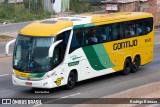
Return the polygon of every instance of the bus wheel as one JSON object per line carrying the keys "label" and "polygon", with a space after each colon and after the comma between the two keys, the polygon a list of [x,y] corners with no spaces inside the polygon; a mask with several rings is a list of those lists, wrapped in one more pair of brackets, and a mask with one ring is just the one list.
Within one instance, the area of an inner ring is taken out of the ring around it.
{"label": "bus wheel", "polygon": [[75,73],[71,72],[70,73],[68,79],[67,85],[64,87],[69,90],[74,88],[76,83],[76,77]]}
{"label": "bus wheel", "polygon": [[124,66],[122,73],[124,75],[126,75],[130,73],[132,66],[131,62],[129,58],[128,57],[125,61]]}
{"label": "bus wheel", "polygon": [[135,56],[133,63],[132,62],[132,67],[131,72],[134,73],[138,71],[140,64],[140,58],[136,57]]}

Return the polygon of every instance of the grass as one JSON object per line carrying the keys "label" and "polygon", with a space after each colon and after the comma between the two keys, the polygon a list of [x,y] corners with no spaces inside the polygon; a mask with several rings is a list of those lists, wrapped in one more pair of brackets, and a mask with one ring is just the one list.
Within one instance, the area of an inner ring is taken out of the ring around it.
{"label": "grass", "polygon": [[[0,4],[0,23],[4,23],[5,22],[10,23],[14,23],[28,21],[38,20],[43,19],[50,18],[51,16],[51,12],[45,11],[44,12],[43,7],[36,4],[35,0],[30,0],[32,1],[30,7],[31,8],[27,7],[28,5],[28,0],[25,0],[24,4],[15,6],[14,4],[6,4],[4,3]],[[71,3],[70,10],[77,14],[80,13],[90,12],[98,10],[101,10],[101,7],[99,6],[93,6],[89,3],[81,2],[76,1],[78,0],[71,0]],[[55,14],[54,12],[53,14]]]}
{"label": "grass", "polygon": [[101,10],[101,7],[99,6],[93,6],[89,3],[81,2],[76,1],[78,0],[71,0],[71,10],[75,12],[75,13],[79,13],[90,12],[98,10]]}
{"label": "grass", "polygon": [[51,13],[40,8],[37,8],[33,10],[34,9],[30,9],[30,10],[23,5],[22,5],[15,7],[15,5],[13,4],[0,4],[0,23],[6,22],[9,23],[22,22],[27,21],[31,21],[36,20],[43,19],[51,17]]}
{"label": "grass", "polygon": [[14,38],[6,35],[5,35],[0,35],[0,39],[9,39]]}

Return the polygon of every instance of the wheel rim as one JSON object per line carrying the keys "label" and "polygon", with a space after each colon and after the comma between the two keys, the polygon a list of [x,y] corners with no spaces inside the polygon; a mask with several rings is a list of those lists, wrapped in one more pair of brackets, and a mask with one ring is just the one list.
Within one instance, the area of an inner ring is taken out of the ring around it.
{"label": "wheel rim", "polygon": [[126,65],[126,69],[124,69],[128,72],[130,72],[131,68],[131,66],[130,62],[127,62]]}
{"label": "wheel rim", "polygon": [[69,86],[73,86],[75,82],[74,76],[72,75],[71,75],[68,80]]}
{"label": "wheel rim", "polygon": [[139,60],[136,58],[133,64],[133,69],[137,70],[139,67]]}

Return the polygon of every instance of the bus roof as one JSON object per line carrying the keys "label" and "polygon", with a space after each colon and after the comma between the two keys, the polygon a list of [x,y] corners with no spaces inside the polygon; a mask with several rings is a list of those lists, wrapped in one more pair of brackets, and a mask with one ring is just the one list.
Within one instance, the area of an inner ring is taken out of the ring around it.
{"label": "bus roof", "polygon": [[91,26],[95,26],[100,25],[113,23],[127,21],[136,19],[140,19],[149,17],[153,17],[152,14],[141,12],[117,12],[119,13],[101,14],[86,14],[76,15],[64,17],[54,18],[38,21],[32,23],[28,25],[22,29],[21,29],[19,33],[24,35],[33,36],[54,36],[56,35],[66,28],[70,27],[77,28],[87,27]]}

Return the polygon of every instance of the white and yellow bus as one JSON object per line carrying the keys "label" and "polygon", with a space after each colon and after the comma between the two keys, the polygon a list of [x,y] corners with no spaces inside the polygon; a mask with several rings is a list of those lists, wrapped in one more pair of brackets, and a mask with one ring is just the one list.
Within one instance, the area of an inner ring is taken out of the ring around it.
{"label": "white and yellow bus", "polygon": [[12,79],[14,85],[26,86],[42,88],[52,88],[62,86],[66,86],[67,89],[71,89],[75,87],[76,82],[100,76],[120,71],[124,74],[128,74],[131,72],[136,72],[140,66],[141,66],[153,61],[154,35],[153,21],[153,17],[150,13],[134,12],[121,12],[123,13],[100,14],[90,14],[70,16],[66,17],[54,18],[45,20],[37,21],[27,26],[20,30],[16,41],[13,56],[13,72]]}

